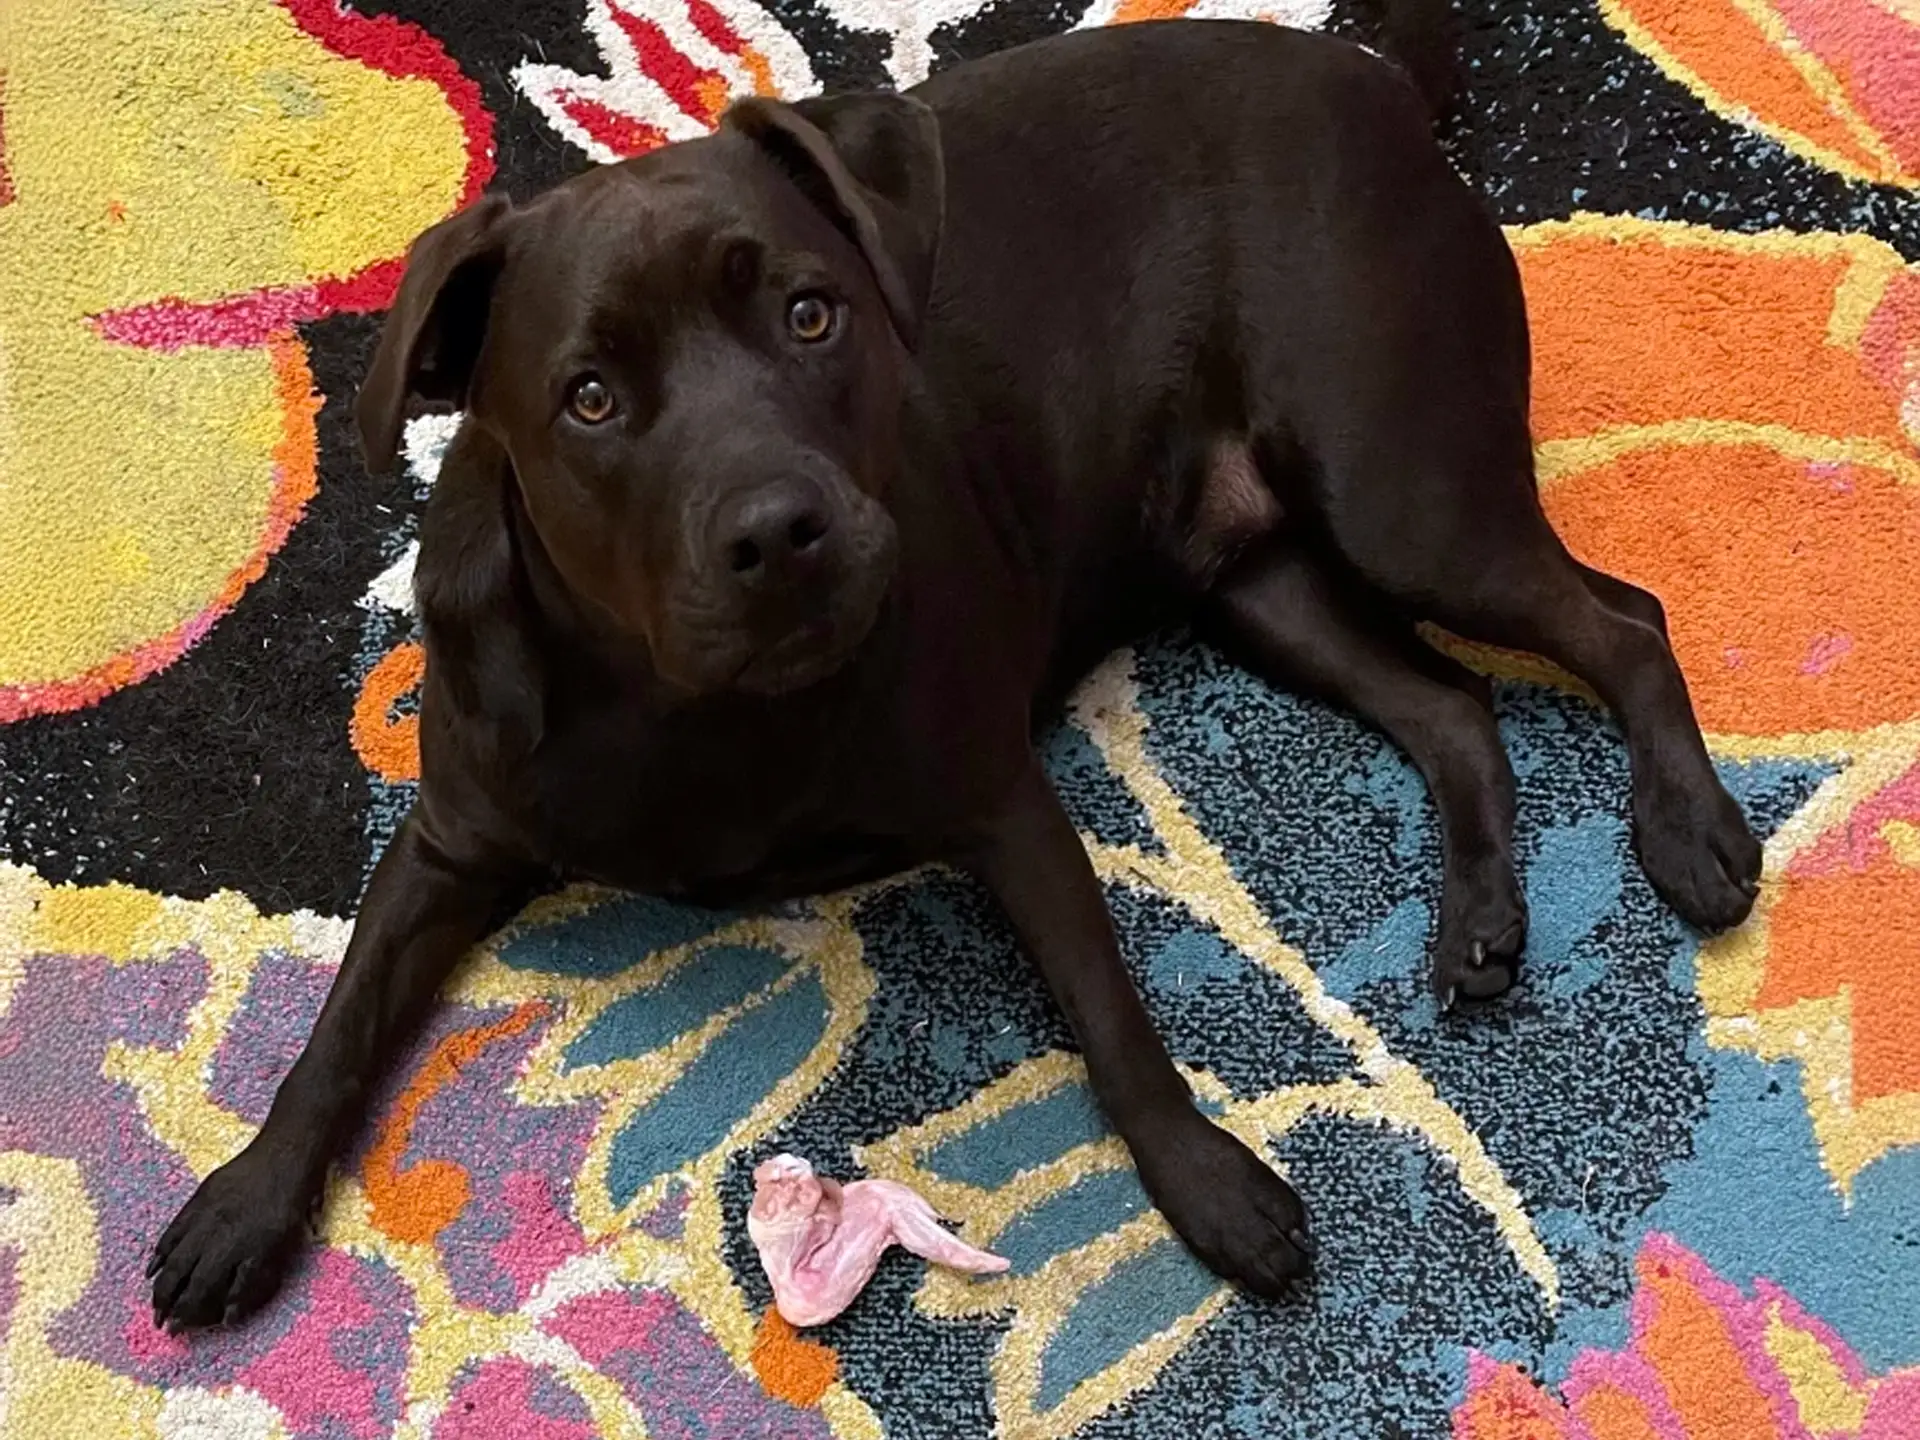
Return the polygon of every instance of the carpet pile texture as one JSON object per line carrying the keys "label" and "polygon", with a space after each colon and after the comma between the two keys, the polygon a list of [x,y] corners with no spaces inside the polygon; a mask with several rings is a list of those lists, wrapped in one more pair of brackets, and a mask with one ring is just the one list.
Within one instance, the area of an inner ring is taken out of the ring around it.
{"label": "carpet pile texture", "polygon": [[[1920,1435],[1920,31],[1914,0],[1469,0],[1451,157],[1509,227],[1533,311],[1541,486],[1575,552],[1660,593],[1715,756],[1768,843],[1760,909],[1743,929],[1703,945],[1659,905],[1631,857],[1621,739],[1580,691],[1515,658],[1486,655],[1520,785],[1520,849],[1533,926],[1522,988],[1477,1019],[1437,1015],[1423,976],[1441,874],[1434,814],[1417,775],[1382,739],[1326,707],[1271,692],[1177,634],[1110,661],[1047,740],[1050,762],[1103,872],[1140,985],[1206,1102],[1289,1173],[1315,1215],[1323,1253],[1309,1293],[1272,1307],[1226,1292],[1168,1236],[1091,1104],[1059,1018],[976,890],[937,874],[761,915],[717,915],[589,892],[546,898],[472,957],[335,1176],[318,1244],[272,1308],[237,1329],[172,1339],[153,1330],[141,1270],[151,1241],[201,1177],[242,1145],[316,1015],[371,863],[408,801],[416,769],[412,540],[451,422],[414,421],[399,478],[361,471],[347,414],[409,239],[490,187],[522,197],[582,168],[705,131],[732,96],[912,82],[955,61],[1070,27],[1202,14],[1368,33],[1347,0],[240,0],[236,0],[6,0],[0,7],[0,1437],[99,1440],[745,1440],[1167,1440],[1916,1440]],[[841,1321],[800,1335],[774,1317],[742,1223],[755,1161],[788,1148],[831,1173],[910,1180],[1013,1266],[971,1283],[896,1254]]]}

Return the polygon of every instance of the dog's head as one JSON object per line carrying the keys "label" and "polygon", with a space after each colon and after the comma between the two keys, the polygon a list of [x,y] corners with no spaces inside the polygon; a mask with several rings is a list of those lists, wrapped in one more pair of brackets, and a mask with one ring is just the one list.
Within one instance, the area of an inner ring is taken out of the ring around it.
{"label": "dog's head", "polygon": [[867,93],[786,105],[757,99],[734,106],[716,134],[578,177],[519,209],[490,196],[420,237],[358,400],[358,421],[369,466],[391,466],[409,401],[456,403],[507,451],[537,539],[566,586],[648,647],[660,674],[691,692],[793,690],[837,669],[869,631],[894,570],[897,535],[883,500],[895,468],[904,376],[930,287],[942,211],[942,167],[933,113],[904,97]]}

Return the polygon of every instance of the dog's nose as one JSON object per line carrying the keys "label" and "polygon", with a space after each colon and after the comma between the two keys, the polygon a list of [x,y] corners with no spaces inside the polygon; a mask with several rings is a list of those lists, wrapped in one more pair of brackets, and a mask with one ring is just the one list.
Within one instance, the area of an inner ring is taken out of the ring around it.
{"label": "dog's nose", "polygon": [[722,563],[741,586],[756,586],[793,579],[816,565],[825,550],[831,529],[829,510],[819,489],[809,480],[789,480],[766,485],[748,494],[722,512],[718,548]]}

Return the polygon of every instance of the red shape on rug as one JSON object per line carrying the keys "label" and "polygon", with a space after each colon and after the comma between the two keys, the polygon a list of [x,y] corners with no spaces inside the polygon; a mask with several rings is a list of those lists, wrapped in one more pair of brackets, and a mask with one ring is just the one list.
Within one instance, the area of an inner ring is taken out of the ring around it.
{"label": "red shape on rug", "polygon": [[[94,316],[95,330],[110,341],[166,352],[189,346],[243,348],[261,345],[298,323],[337,313],[367,313],[388,307],[404,272],[403,258],[386,258],[347,276],[324,278],[308,284],[264,288],[203,303],[169,297]],[[456,210],[473,202],[494,173],[493,123],[477,83],[464,74],[435,38],[410,23],[387,16],[361,16],[331,0],[279,0],[297,25],[331,51],[400,79],[424,79],[438,86],[461,121],[468,164]],[[0,132],[0,204],[11,196],[4,169],[4,135]]]}
{"label": "red shape on rug", "polygon": [[659,148],[667,143],[667,135],[657,128],[635,120],[596,101],[576,96],[566,96],[560,102],[562,109],[596,142],[623,157],[632,157]]}
{"label": "red shape on rug", "polygon": [[615,6],[611,10],[613,18],[635,48],[642,71],[665,90],[671,99],[688,115],[711,123],[719,118],[715,100],[723,107],[728,90],[725,77],[697,66],[675,46],[658,25]]}
{"label": "red shape on rug", "polygon": [[6,160],[5,111],[5,75],[0,73],[0,207],[10,203],[17,197]]}

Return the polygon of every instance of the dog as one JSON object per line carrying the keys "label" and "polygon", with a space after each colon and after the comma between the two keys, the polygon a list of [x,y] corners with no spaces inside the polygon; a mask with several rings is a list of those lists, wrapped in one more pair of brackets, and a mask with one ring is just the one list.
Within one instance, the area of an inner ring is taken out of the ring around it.
{"label": "dog", "polygon": [[374,873],[348,951],[313,1031],[251,1143],[202,1183],[151,1253],[154,1315],[172,1328],[235,1320],[273,1295],[374,1086],[461,957],[527,886],[574,878],[727,906],[819,892],[933,861],[958,866],[990,891],[1071,1024],[1095,1093],[1155,1205],[1207,1266],[1259,1296],[1281,1296],[1309,1271],[1313,1245],[1302,1200],[1261,1158],[1199,1113],[1130,980],[1093,866],[1034,755],[1034,726],[1108,650],[1163,622],[1187,621],[1270,682],[1332,698],[1390,735],[1425,776],[1441,821],[1446,870],[1430,971],[1442,1002],[1492,999],[1514,983],[1527,921],[1513,860],[1514,784],[1482,680],[1422,642],[1416,624],[1546,656],[1589,683],[1620,720],[1630,753],[1636,850],[1656,890],[1693,926],[1715,931],[1743,920],[1755,897],[1761,850],[1711,764],[1655,597],[1572,558],[1537,500],[1529,422],[1529,340],[1519,274],[1497,224],[1443,158],[1419,68],[1336,38],[1253,23],[1178,21],[1068,34],[952,68],[911,91],[735,103],[713,134],[579,176],[522,206],[489,196],[419,238],[356,403],[369,466],[390,467],[409,407],[445,403],[465,410],[423,519],[416,585],[428,659],[420,706],[421,790]]}

